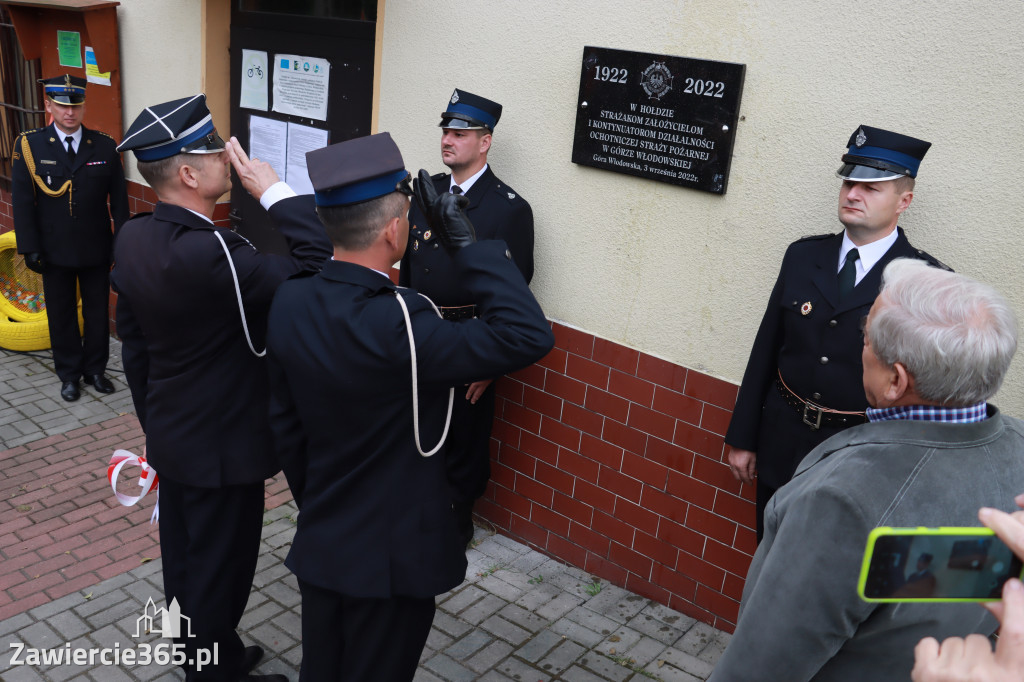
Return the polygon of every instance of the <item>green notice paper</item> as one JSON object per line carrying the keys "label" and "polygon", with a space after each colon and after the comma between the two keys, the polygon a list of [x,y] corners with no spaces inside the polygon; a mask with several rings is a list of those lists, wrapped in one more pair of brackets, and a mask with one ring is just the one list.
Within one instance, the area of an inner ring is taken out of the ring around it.
{"label": "green notice paper", "polygon": [[57,31],[57,42],[60,65],[77,68],[82,68],[82,55],[80,35],[78,32],[62,31]]}

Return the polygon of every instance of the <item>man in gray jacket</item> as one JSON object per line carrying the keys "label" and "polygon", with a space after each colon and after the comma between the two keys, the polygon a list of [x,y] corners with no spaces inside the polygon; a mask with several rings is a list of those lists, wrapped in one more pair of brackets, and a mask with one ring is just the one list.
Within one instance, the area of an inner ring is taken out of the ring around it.
{"label": "man in gray jacket", "polygon": [[876,526],[975,526],[981,505],[1012,511],[1015,495],[1024,489],[1024,422],[1005,416],[986,401],[999,389],[1017,345],[1017,319],[1006,301],[994,289],[961,275],[929,267],[925,262],[899,259],[885,268],[882,290],[871,309],[864,328],[863,375],[869,423],[839,433],[815,448],[801,463],[792,481],[781,488],[766,509],[764,539],[758,548],[746,579],[736,632],[711,678],[715,682],[742,680],[907,680],[912,670],[914,645],[924,636],[943,638],[995,631],[997,621],[975,604],[945,603],[882,604],[863,602],[857,595],[858,576],[868,533]]}

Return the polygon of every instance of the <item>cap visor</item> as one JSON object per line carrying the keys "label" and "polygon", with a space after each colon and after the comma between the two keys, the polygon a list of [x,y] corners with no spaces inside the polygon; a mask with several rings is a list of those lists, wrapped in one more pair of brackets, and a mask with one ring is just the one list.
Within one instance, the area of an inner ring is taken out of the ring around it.
{"label": "cap visor", "polygon": [[877,182],[893,180],[903,177],[910,177],[884,170],[881,170],[865,166],[847,163],[842,165],[836,172],[837,176],[850,181]]}
{"label": "cap visor", "polygon": [[449,129],[486,129],[486,126],[479,122],[471,120],[466,120],[461,118],[449,117],[443,117],[438,127]]}
{"label": "cap visor", "polygon": [[224,141],[215,130],[213,132],[197,140],[183,149],[181,153],[198,154],[209,154],[221,152],[225,149],[226,145]]}

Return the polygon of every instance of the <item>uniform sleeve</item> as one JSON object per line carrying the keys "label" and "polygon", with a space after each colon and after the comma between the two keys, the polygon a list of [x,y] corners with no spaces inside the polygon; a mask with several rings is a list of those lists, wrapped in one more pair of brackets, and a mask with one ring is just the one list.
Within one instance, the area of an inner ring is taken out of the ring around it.
{"label": "uniform sleeve", "polygon": [[312,196],[302,195],[279,201],[272,206],[269,213],[279,231],[285,238],[289,251],[288,255],[262,253],[242,238],[230,233],[224,233],[246,306],[254,305],[268,306],[278,286],[289,277],[304,270],[317,272],[333,252],[329,239],[315,212]]}
{"label": "uniform sleeve", "polygon": [[[858,599],[857,583],[869,525],[857,504],[842,491],[827,487],[821,487],[790,501],[783,518],[764,553],[759,549],[748,575],[736,631],[710,678],[710,682],[742,682],[760,678],[763,671],[785,671],[785,680],[795,682],[810,680],[833,657],[877,606]],[[769,504],[766,518],[775,512],[776,496]]]}
{"label": "uniform sleeve", "polygon": [[108,190],[109,198],[110,213],[113,220],[115,234],[119,231],[124,222],[129,218],[129,208],[126,181],[121,158],[115,149],[112,153],[112,173]]}
{"label": "uniform sleeve", "polygon": [[38,253],[43,250],[36,218],[35,191],[30,171],[23,157],[21,148],[24,135],[15,138],[12,168],[12,198],[13,218],[16,235],[18,253],[24,254],[31,253]]}
{"label": "uniform sleeve", "polygon": [[769,298],[767,306],[753,345],[743,377],[725,441],[730,446],[757,452],[762,408],[765,398],[773,383],[777,372],[778,358],[782,342],[781,298],[787,258],[784,258],[781,270]]}
{"label": "uniform sleeve", "polygon": [[515,202],[510,218],[499,238],[504,239],[512,256],[513,260],[528,284],[532,279],[534,268],[534,228],[532,207],[524,200]]}
{"label": "uniform sleeve", "polygon": [[443,321],[420,299],[416,303],[419,314],[413,319],[418,362],[418,376],[421,384],[438,387],[496,377],[518,370],[540,359],[550,351],[554,344],[554,336],[541,308],[511,261],[505,256],[506,246],[501,240],[484,240],[462,249],[453,257],[460,276],[478,305],[478,318],[458,322]]}
{"label": "uniform sleeve", "polygon": [[[144,433],[146,429],[146,402],[149,366],[149,361],[146,341],[136,317],[125,294],[118,294],[116,308],[116,329],[122,343],[122,359],[126,381],[129,386],[137,416]],[[115,283],[114,289],[118,290]]]}
{"label": "uniform sleeve", "polygon": [[301,510],[306,479],[308,441],[299,416],[287,377],[272,348],[268,348],[268,364],[270,393],[269,410],[269,418],[279,465],[281,466],[297,506]]}

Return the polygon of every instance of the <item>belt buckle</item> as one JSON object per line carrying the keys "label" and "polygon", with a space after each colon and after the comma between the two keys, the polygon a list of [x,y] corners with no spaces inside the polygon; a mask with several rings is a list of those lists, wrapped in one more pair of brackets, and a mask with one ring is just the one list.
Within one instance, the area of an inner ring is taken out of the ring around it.
{"label": "belt buckle", "polygon": [[[813,405],[805,402],[804,405],[802,419],[803,423],[809,426],[813,430],[818,430],[821,424],[823,412],[822,408]],[[808,412],[811,411],[812,416],[810,418]],[[816,412],[816,418],[812,415]]]}

